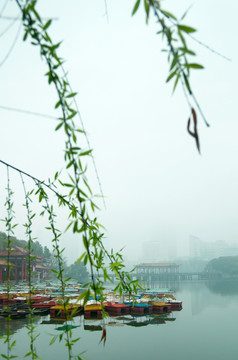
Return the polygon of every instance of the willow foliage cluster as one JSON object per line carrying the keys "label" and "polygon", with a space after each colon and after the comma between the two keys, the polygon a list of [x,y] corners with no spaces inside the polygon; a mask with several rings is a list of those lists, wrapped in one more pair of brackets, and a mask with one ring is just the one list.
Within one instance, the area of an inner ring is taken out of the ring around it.
{"label": "willow foliage cluster", "polygon": [[[54,271],[61,283],[62,295],[62,305],[69,321],[73,315],[67,313],[68,300],[65,296],[65,288],[69,279],[65,279],[64,272],[63,250],[60,244],[61,231],[56,226],[57,211],[51,203],[49,194],[53,193],[57,198],[58,206],[67,209],[69,221],[67,230],[73,232],[83,244],[85,251],[79,256],[78,261],[90,266],[90,281],[84,285],[84,291],[80,297],[86,304],[90,296],[100,301],[103,308],[105,281],[111,281],[109,273],[114,273],[117,281],[114,291],[121,293],[126,292],[130,294],[135,293],[141,286],[137,280],[132,280],[131,274],[124,270],[123,258],[120,252],[108,252],[103,245],[103,228],[98,221],[95,213],[97,209],[92,190],[87,180],[87,160],[92,159],[92,149],[85,149],[80,146],[82,136],[86,136],[84,128],[78,126],[77,121],[78,110],[75,100],[76,93],[72,91],[63,67],[63,59],[58,55],[60,43],[54,43],[50,36],[49,31],[52,20],[43,21],[36,8],[37,4],[36,0],[15,1],[21,12],[24,31],[23,41],[30,41],[32,45],[39,49],[39,53],[47,68],[46,75],[49,85],[54,86],[58,98],[55,108],[61,112],[55,130],[63,132],[65,136],[64,158],[68,181],[63,181],[60,177],[60,172],[56,172],[54,179],[48,182],[42,181],[29,174],[1,161],[9,170],[9,167],[20,174],[24,191],[26,215],[25,232],[28,243],[28,282],[30,297],[33,292],[31,262],[34,258],[32,254],[32,225],[35,215],[32,211],[31,206],[32,197],[37,195],[38,201],[42,206],[42,215],[47,217],[48,221],[47,229],[51,232],[54,255],[58,265],[58,269]],[[197,129],[197,110],[206,121],[192,90],[190,79],[190,73],[192,69],[202,69],[201,65],[187,59],[196,54],[187,46],[186,35],[196,31],[193,28],[181,23],[173,14],[161,8],[159,0],[137,0],[132,11],[132,15],[136,14],[142,2],[144,7],[147,23],[152,12],[160,28],[157,33],[167,40],[166,52],[168,57],[169,71],[167,82],[174,81],[173,92],[181,82],[192,116],[194,130],[190,131],[190,119],[188,123],[188,132],[195,138],[198,150],[200,150]],[[8,276],[10,280],[11,269],[9,262],[11,251],[11,236],[14,232],[14,226],[13,193],[10,188],[10,178],[8,170],[8,180],[6,205],[7,215],[5,220],[8,243]],[[39,359],[35,342],[37,335],[32,314],[30,312],[30,322],[27,326],[30,346],[26,356],[32,359]],[[81,359],[81,355],[75,355],[73,349],[79,339],[74,339],[71,331],[67,329],[58,337],[59,341],[65,341],[69,359]],[[17,357],[14,353],[14,347],[15,343],[9,330],[5,338],[7,349],[5,354],[1,354],[2,358],[9,359]],[[24,177],[30,177],[34,184],[34,189],[29,191],[25,188]],[[7,290],[9,298],[11,287],[7,283]],[[59,191],[59,187],[64,189],[64,195]],[[57,340],[57,337],[53,337],[51,343]],[[7,321],[11,321],[10,316]]]}

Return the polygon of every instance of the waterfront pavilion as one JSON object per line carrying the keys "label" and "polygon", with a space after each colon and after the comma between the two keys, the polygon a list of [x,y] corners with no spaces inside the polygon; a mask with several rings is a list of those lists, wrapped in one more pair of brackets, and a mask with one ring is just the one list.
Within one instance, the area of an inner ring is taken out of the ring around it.
{"label": "waterfront pavilion", "polygon": [[179,267],[180,265],[173,263],[141,263],[136,266],[136,274],[138,277],[152,275],[171,274],[169,275],[178,274],[179,272]]}
{"label": "waterfront pavilion", "polygon": [[[12,247],[10,255],[7,250],[0,251],[0,284],[6,281],[10,278],[10,280],[15,282],[24,281],[28,280],[28,269],[29,263],[28,258],[29,254],[27,250],[12,244],[11,247]],[[31,262],[31,266],[32,274],[36,279],[41,280],[49,279],[49,275],[50,269],[46,259],[40,256],[34,256],[32,253],[30,256],[35,258]],[[10,276],[8,276],[8,271],[10,272]],[[7,265],[9,260],[9,266]]]}

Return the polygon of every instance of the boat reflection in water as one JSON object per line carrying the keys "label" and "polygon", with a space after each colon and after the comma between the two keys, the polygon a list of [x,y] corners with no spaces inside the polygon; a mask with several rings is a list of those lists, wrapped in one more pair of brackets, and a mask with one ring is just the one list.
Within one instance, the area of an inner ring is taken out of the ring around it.
{"label": "boat reflection in water", "polygon": [[[16,333],[21,329],[23,328],[30,323],[28,318],[19,319],[15,319],[7,320],[7,318],[5,317],[1,317],[0,315],[0,336],[6,336],[10,328],[11,335],[12,334]],[[39,317],[34,319],[34,323],[35,325],[40,323],[41,322],[43,317]]]}
{"label": "boat reflection in water", "polygon": [[175,321],[176,319],[171,312],[170,314],[152,314],[141,316],[136,316],[128,315],[122,316],[110,317],[104,320],[95,319],[91,320],[84,320],[84,330],[89,331],[102,331],[102,329],[106,327],[119,326],[143,327],[150,325],[157,325],[164,324],[168,321]]}

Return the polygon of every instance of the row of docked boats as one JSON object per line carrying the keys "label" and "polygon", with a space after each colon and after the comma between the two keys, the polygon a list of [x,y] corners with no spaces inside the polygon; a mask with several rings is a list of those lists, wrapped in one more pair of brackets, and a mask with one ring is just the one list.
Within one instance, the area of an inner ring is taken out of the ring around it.
{"label": "row of docked boats", "polygon": [[49,309],[33,309],[27,306],[28,305],[22,306],[15,304],[17,305],[13,305],[5,307],[0,308],[0,318],[16,319],[20,319],[25,318],[30,315],[35,317],[36,316],[41,316],[46,315],[49,313]]}
{"label": "row of docked boats", "polygon": [[[169,313],[173,311],[178,311],[182,309],[182,302],[176,300],[174,296],[170,293],[152,292],[147,292],[133,297],[133,300],[127,297],[124,297],[123,302],[117,295],[111,294],[108,295],[114,297],[114,299],[109,301],[104,302],[104,307],[107,313],[113,316],[125,314],[139,315],[156,314],[165,314]],[[85,309],[88,310],[88,308]]]}
{"label": "row of docked boats", "polygon": [[[156,290],[144,292],[139,295],[130,296],[126,295],[121,297],[117,294],[110,292],[105,294],[106,299],[103,304],[99,301],[92,298],[84,305],[82,300],[79,299],[80,291],[79,287],[72,287],[70,291],[67,295],[67,305],[62,303],[62,299],[58,291],[44,292],[44,293],[37,291],[33,294],[29,294],[24,292],[18,293],[12,293],[10,297],[5,293],[0,294],[0,316],[15,318],[25,317],[30,314],[34,316],[37,315],[43,315],[50,313],[51,318],[66,318],[84,314],[85,319],[96,318],[101,319],[105,310],[111,316],[118,316],[130,314],[135,315],[160,314],[168,314],[172,311],[182,309],[182,302],[175,299],[174,294],[168,290]],[[30,306],[28,305],[30,298]]]}

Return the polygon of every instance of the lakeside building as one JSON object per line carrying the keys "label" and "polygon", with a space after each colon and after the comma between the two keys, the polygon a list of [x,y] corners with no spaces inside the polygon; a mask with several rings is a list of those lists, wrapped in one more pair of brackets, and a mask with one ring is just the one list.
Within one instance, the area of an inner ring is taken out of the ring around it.
{"label": "lakeside building", "polygon": [[[11,245],[12,249],[9,255],[7,250],[0,251],[0,284],[9,279],[8,272],[10,272],[10,280],[15,282],[24,281],[28,280],[28,272],[29,260],[27,259],[29,255],[28,251],[26,249],[19,247],[15,245]],[[33,278],[40,281],[44,280],[49,279],[50,270],[50,266],[51,260],[45,259],[41,256],[35,256],[34,254],[30,254],[33,258],[31,261],[31,267]]]}
{"label": "lakeside building", "polygon": [[175,274],[179,273],[179,267],[180,265],[173,263],[142,263],[137,265],[136,266],[136,274],[139,278],[140,277],[144,275],[149,275],[154,274],[152,275],[169,274]]}

